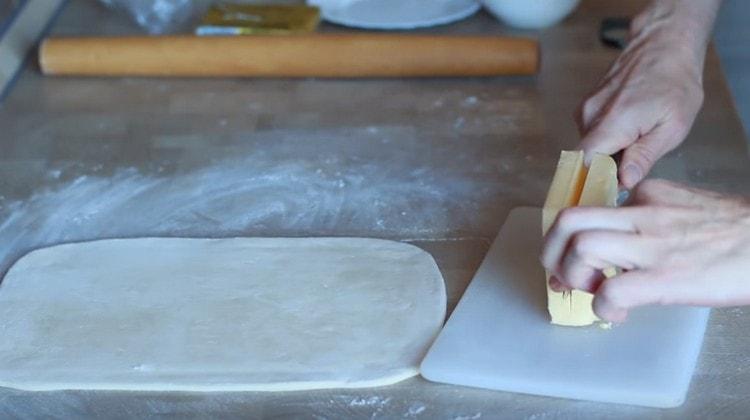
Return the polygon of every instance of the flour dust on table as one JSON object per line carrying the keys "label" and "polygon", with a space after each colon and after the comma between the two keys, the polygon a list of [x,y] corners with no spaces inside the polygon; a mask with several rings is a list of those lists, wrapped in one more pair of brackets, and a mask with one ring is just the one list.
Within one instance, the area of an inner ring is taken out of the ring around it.
{"label": "flour dust on table", "polygon": [[[58,243],[120,237],[167,236],[200,237],[259,236],[344,236],[423,239],[441,239],[470,231],[488,230],[483,226],[495,223],[495,218],[479,215],[481,206],[503,193],[498,182],[475,183],[461,168],[437,168],[426,165],[415,166],[410,160],[391,159],[386,165],[353,156],[323,154],[306,159],[273,155],[274,149],[270,147],[236,160],[224,160],[187,172],[154,171],[148,174],[134,168],[117,169],[106,175],[103,170],[83,171],[77,168],[53,168],[48,175],[55,187],[39,190],[24,200],[0,200],[0,273],[4,273],[13,261],[29,250]],[[385,129],[371,136],[387,136]],[[281,155],[287,152],[286,148],[274,153]]]}

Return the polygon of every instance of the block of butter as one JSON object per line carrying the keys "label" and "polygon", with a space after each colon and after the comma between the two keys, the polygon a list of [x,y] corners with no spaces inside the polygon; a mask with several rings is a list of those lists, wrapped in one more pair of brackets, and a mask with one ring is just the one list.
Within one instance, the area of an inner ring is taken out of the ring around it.
{"label": "block of butter", "polygon": [[[584,164],[584,156],[582,151],[562,151],[543,209],[542,231],[545,235],[562,209],[575,206],[615,206],[618,192],[617,169],[615,162],[610,156],[596,155],[587,169]],[[585,326],[601,322],[592,309],[593,294],[579,290],[556,292],[549,287],[549,273],[547,279],[548,310],[553,324],[568,326]],[[615,274],[615,269],[606,269],[603,274],[610,276]]]}
{"label": "block of butter", "polygon": [[320,12],[317,7],[302,5],[254,5],[223,3],[219,3],[212,6],[205,15],[201,24],[196,29],[196,35],[248,35],[291,34],[311,32],[315,30],[320,20]]}

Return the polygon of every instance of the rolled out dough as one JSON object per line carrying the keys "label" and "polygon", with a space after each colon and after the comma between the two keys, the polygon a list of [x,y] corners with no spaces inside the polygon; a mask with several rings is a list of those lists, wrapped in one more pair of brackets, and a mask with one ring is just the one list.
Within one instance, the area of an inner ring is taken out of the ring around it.
{"label": "rolled out dough", "polygon": [[105,240],[56,246],[31,252],[13,266],[0,286],[0,386],[31,390],[84,389],[218,391],[230,390],[273,391],[388,385],[417,374],[420,361],[444,322],[446,297],[442,276],[430,255],[416,247],[392,241],[352,238],[250,238],[216,239],[144,238]]}

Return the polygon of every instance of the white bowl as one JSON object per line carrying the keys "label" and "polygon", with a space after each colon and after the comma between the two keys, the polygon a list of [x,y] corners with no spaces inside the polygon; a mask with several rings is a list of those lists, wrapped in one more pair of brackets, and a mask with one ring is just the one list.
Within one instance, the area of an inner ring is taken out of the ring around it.
{"label": "white bowl", "polygon": [[559,22],[573,11],[581,0],[483,0],[482,2],[486,9],[500,20],[512,26],[527,29],[539,29],[551,26]]}

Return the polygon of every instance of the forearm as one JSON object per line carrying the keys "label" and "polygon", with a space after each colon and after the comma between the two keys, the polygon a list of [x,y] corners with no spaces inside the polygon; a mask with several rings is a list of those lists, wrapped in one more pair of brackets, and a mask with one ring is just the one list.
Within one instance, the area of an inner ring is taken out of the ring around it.
{"label": "forearm", "polygon": [[713,25],[722,0],[654,0],[649,6],[634,19],[631,30],[633,39],[646,38],[656,36],[665,38],[676,48],[684,51],[690,54],[702,65],[708,43],[710,39]]}

